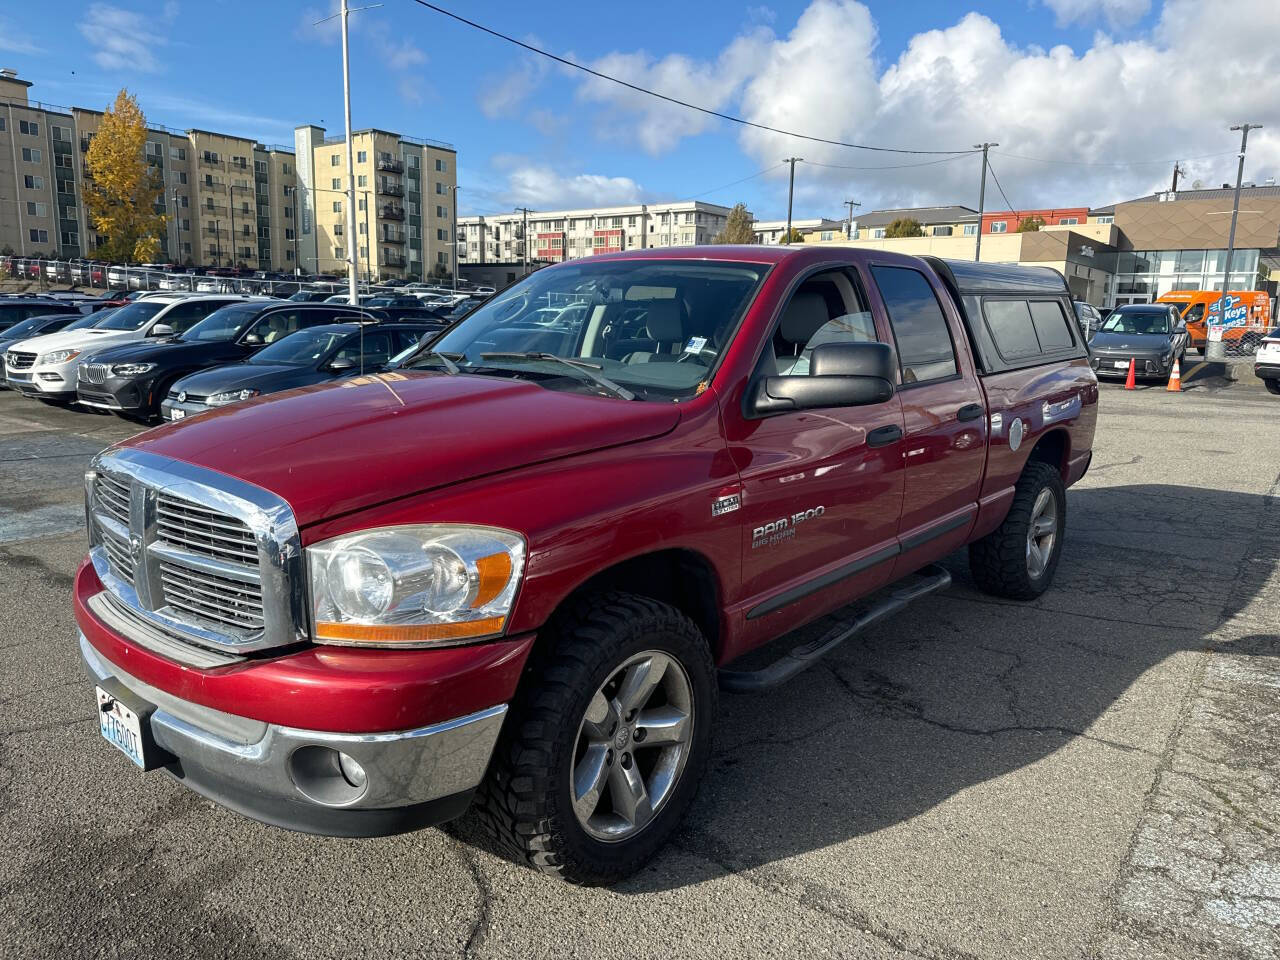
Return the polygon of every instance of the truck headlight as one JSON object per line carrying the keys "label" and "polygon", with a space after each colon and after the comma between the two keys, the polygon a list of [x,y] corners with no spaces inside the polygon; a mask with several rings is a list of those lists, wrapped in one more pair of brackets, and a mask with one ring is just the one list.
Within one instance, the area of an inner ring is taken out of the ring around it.
{"label": "truck headlight", "polygon": [[244,389],[240,390],[217,393],[211,395],[206,398],[206,406],[221,406],[247,400],[258,395],[259,391],[255,389]]}
{"label": "truck headlight", "polygon": [[514,532],[489,527],[443,524],[392,526],[343,536],[308,547],[314,640],[321,643],[396,647],[446,645],[502,634],[523,570],[526,543]]}
{"label": "truck headlight", "polygon": [[37,365],[64,363],[73,359],[79,355],[81,351],[75,350],[61,350],[45,354],[39,357]]}
{"label": "truck headlight", "polygon": [[148,373],[154,369],[156,365],[155,363],[127,363],[114,365],[111,368],[112,376],[119,378],[129,378],[139,376]]}

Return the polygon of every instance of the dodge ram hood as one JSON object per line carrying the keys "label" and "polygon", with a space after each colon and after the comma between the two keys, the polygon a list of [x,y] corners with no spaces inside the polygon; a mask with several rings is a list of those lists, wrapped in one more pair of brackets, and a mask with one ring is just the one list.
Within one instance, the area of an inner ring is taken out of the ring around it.
{"label": "dodge ram hood", "polygon": [[302,388],[214,410],[189,420],[146,431],[124,445],[204,466],[263,487],[290,502],[300,526],[376,504],[485,475],[658,436],[672,430],[681,418],[677,405],[601,397],[550,390],[522,380],[413,371],[365,376]]}

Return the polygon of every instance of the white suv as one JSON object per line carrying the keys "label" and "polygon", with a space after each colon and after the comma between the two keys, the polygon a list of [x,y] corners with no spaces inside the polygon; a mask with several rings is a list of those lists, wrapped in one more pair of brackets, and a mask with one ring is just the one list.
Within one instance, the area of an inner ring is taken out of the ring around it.
{"label": "white suv", "polygon": [[215,310],[230,303],[258,298],[234,295],[200,296],[170,294],[144,297],[114,311],[97,326],[41,336],[11,344],[4,355],[4,369],[7,385],[25,395],[51,399],[74,399],[77,388],[77,366],[83,355],[129,341],[180,334]]}

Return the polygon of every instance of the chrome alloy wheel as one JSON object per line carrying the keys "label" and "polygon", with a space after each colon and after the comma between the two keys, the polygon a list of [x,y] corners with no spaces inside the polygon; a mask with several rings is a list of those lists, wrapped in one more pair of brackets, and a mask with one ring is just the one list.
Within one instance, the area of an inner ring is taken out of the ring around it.
{"label": "chrome alloy wheel", "polygon": [[1034,503],[1028,528],[1026,554],[1028,571],[1032,578],[1038,578],[1043,574],[1051,558],[1057,535],[1057,506],[1052,490],[1046,487],[1040,491]]}
{"label": "chrome alloy wheel", "polygon": [[616,669],[594,694],[579,727],[570,774],[570,790],[575,816],[587,835],[610,843],[629,839],[650,823],[677,787],[691,748],[695,721],[692,686],[684,668],[671,656],[653,650],[635,654]]}

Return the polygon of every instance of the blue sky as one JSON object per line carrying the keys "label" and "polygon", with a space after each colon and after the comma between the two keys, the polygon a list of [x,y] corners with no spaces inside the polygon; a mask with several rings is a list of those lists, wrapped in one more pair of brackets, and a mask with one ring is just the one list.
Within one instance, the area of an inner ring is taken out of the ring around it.
{"label": "blue sky", "polygon": [[[1098,205],[1159,188],[1176,158],[1207,185],[1234,178],[1234,138],[1225,127],[1242,119],[1269,124],[1251,143],[1248,177],[1275,176],[1280,169],[1280,59],[1271,41],[1208,72],[1191,69],[1219,37],[1239,46],[1239,21],[1251,24],[1260,38],[1280,33],[1280,5],[1271,0],[1016,0],[989,2],[811,0],[791,3],[681,2],[543,4],[451,1],[457,12],[549,49],[708,107],[817,136],[919,149],[963,149],[984,138],[1001,142],[992,163],[1012,206]],[[978,162],[972,157],[924,166],[868,170],[937,158],[874,154],[755,133],[662,104],[556,67],[406,0],[383,0],[382,7],[352,15],[353,122],[451,142],[458,147],[462,210],[467,212],[691,197],[729,204],[742,199],[760,218],[785,215],[786,177],[780,159],[798,154],[796,216],[841,216],[846,197],[877,205],[977,202]],[[339,133],[342,127],[340,55],[335,24],[312,26],[336,6],[331,0],[119,2],[60,5],[58,17],[21,17],[0,10],[0,64],[17,68],[38,100],[101,108],[122,85],[133,90],[153,123],[218,130],[291,145],[294,125],[311,121]]]}

